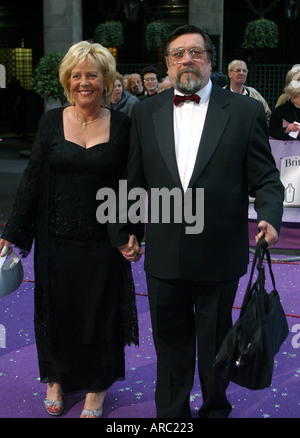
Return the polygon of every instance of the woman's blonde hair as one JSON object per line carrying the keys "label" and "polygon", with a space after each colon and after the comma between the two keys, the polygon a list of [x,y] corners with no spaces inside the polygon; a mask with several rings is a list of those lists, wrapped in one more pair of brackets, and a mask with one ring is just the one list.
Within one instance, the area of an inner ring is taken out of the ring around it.
{"label": "woman's blonde hair", "polygon": [[116,62],[113,56],[107,48],[97,43],[92,43],[88,41],[82,41],[71,46],[61,62],[59,70],[59,78],[65,92],[68,101],[71,105],[75,105],[75,101],[70,89],[70,82],[71,70],[77,65],[82,63],[86,58],[95,63],[100,69],[107,87],[105,93],[103,93],[102,101],[103,107],[109,103],[114,87],[116,75]]}
{"label": "woman's blonde hair", "polygon": [[296,74],[300,72],[300,64],[296,64],[291,68],[286,75],[286,86],[288,86],[291,81]]}
{"label": "woman's blonde hair", "polygon": [[284,90],[287,97],[290,98],[291,98],[300,94],[300,71],[299,73],[295,75],[288,85],[286,86]]}

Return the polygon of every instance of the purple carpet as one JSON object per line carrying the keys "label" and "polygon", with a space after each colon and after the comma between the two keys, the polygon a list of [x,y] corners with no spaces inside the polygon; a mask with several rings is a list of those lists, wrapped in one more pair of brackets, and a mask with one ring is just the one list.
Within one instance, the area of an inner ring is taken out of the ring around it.
{"label": "purple carpet", "polygon": [[[33,297],[34,279],[32,254],[23,263],[25,274],[25,280],[19,289],[6,297],[0,299],[0,389],[1,393],[0,410],[0,418],[52,418],[46,412],[43,404],[46,388],[39,380],[33,324]],[[272,386],[264,390],[250,391],[231,383],[228,389],[228,397],[233,407],[230,418],[300,418],[300,363],[299,359],[300,335],[300,288],[299,281],[300,263],[298,261],[287,263],[272,263],[277,286],[288,320],[290,334],[276,357]],[[155,418],[156,414],[154,400],[156,373],[156,357],[153,343],[143,262],[132,265],[135,279],[140,331],[140,346],[126,348],[126,377],[124,381],[115,383],[108,392],[105,401],[103,417],[108,419],[145,418]],[[83,406],[84,394],[66,395],[64,413],[60,418],[78,418]],[[197,418],[197,412],[202,404],[201,389],[196,375],[190,401],[193,417]],[[232,317],[237,318],[248,278],[248,274],[241,279]],[[267,281],[267,290],[270,291],[271,285]]]}

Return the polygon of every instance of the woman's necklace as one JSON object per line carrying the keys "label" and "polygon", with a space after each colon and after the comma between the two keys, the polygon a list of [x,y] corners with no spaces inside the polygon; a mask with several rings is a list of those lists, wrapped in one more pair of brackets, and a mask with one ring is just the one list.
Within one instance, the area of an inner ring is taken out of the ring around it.
{"label": "woman's necklace", "polygon": [[82,123],[83,130],[87,135],[86,126],[86,125],[94,123],[98,121],[102,116],[102,108],[98,117],[98,118],[88,122],[83,122],[79,117],[76,112],[74,113],[77,119]]}

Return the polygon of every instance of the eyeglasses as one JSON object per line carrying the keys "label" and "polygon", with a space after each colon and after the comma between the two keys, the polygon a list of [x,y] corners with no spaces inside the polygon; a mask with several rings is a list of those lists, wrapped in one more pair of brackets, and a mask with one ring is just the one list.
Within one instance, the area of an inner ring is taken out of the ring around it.
{"label": "eyeglasses", "polygon": [[248,70],[244,68],[239,68],[231,70],[237,73],[242,73],[240,72],[244,73],[248,73]]}
{"label": "eyeglasses", "polygon": [[153,82],[157,80],[157,78],[155,77],[152,77],[144,79],[144,82]]}
{"label": "eyeglasses", "polygon": [[187,51],[183,48],[176,48],[168,51],[167,53],[173,63],[181,63],[184,58],[186,53],[188,54],[190,58],[194,61],[199,61],[204,59],[206,50],[199,47],[193,47]]}

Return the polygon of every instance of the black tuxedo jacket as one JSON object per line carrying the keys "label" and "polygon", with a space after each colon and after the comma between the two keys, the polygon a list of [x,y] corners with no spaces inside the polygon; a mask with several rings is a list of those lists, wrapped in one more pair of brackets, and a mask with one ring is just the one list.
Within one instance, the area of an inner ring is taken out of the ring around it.
{"label": "black tuxedo jacket", "polygon": [[[249,194],[256,198],[255,205],[259,221],[263,219],[269,222],[279,231],[283,208],[283,190],[271,151],[268,138],[268,131],[264,109],[261,103],[254,99],[236,94],[213,85],[202,136],[194,169],[189,185],[193,193],[193,206],[198,201],[196,189],[204,188],[203,232],[196,234],[188,234],[185,229],[188,225],[184,220],[178,224],[174,218],[174,207],[171,202],[171,223],[155,223],[156,219],[151,218],[151,208],[152,190],[165,188],[170,191],[175,188],[182,190],[175,154],[173,119],[173,88],[141,102],[134,107],[132,117],[131,144],[127,171],[128,189],[135,187],[143,187],[149,192],[148,210],[149,220],[146,226],[145,270],[151,275],[162,278],[182,278],[204,281],[225,281],[235,279],[246,273],[249,253],[248,240],[248,206]],[[109,231],[112,243],[116,247],[127,242],[129,227],[125,224],[109,224]]]}

